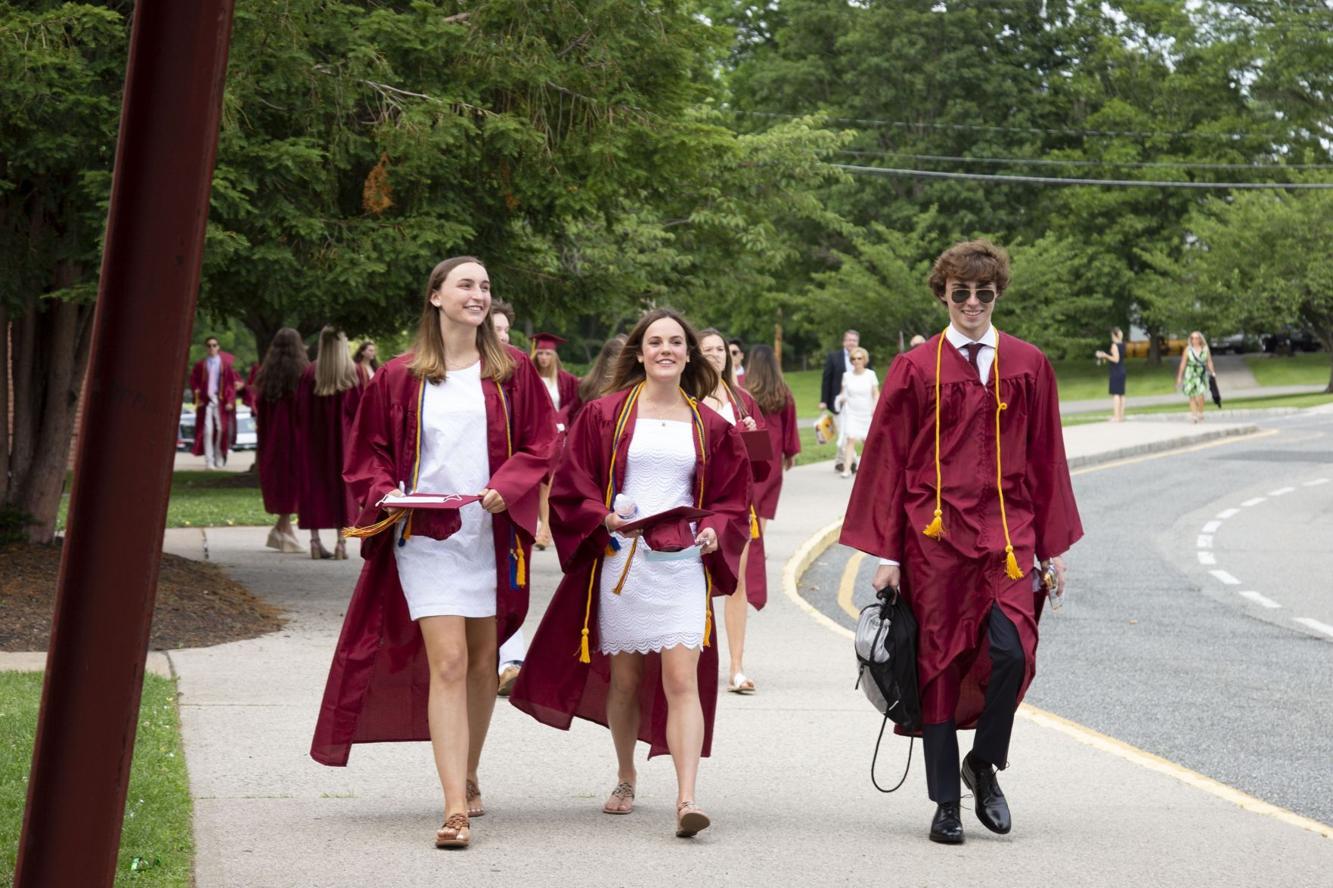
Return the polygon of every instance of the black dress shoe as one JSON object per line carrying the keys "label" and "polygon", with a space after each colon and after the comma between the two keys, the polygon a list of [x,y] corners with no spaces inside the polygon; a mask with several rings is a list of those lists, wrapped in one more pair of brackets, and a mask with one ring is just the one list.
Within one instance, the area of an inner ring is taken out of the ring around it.
{"label": "black dress shoe", "polygon": [[974,807],[978,818],[987,829],[998,834],[1008,834],[1012,827],[1010,811],[1005,797],[998,784],[996,773],[991,765],[974,759],[971,752],[963,760],[960,773],[963,783],[974,793]]}
{"label": "black dress shoe", "polygon": [[836,459],[834,465],[834,471],[840,473],[844,471],[845,465],[843,459]]}
{"label": "black dress shoe", "polygon": [[933,819],[929,836],[931,841],[944,844],[962,844],[964,840],[964,834],[959,812],[959,802],[939,804]]}

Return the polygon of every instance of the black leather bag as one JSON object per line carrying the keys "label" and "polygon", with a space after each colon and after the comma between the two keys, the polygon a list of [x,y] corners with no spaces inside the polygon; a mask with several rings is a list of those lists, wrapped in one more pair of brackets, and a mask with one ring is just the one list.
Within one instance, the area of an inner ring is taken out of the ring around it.
{"label": "black leather bag", "polygon": [[875,777],[875,767],[885,728],[890,720],[914,735],[921,729],[921,709],[917,676],[917,623],[905,599],[895,587],[877,592],[877,601],[862,608],[854,638],[854,645],[858,666],[857,685],[874,707],[884,716],[871,765],[872,784],[882,792],[892,792],[903,785],[910,765],[912,747],[910,743],[907,768],[898,784],[888,791],[880,787]]}

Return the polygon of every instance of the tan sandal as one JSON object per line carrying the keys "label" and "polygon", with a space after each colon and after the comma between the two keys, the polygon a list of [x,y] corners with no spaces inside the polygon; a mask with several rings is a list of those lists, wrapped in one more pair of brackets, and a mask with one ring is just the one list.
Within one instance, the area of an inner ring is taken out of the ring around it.
{"label": "tan sandal", "polygon": [[682,838],[692,837],[710,826],[711,822],[709,818],[693,801],[688,800],[677,804],[677,827],[675,835]]}
{"label": "tan sandal", "polygon": [[736,672],[733,676],[731,681],[727,688],[729,692],[744,695],[752,694],[756,691],[756,687],[753,681],[740,672]]}
{"label": "tan sandal", "polygon": [[479,817],[485,815],[485,810],[484,805],[481,801],[481,795],[478,783],[470,779],[466,781],[466,797],[468,808],[467,817]]}
{"label": "tan sandal", "polygon": [[603,807],[603,813],[614,815],[626,815],[632,812],[634,807],[635,791],[634,785],[622,780],[613,790],[610,797]]}
{"label": "tan sandal", "polygon": [[455,814],[449,816],[444,822],[441,828],[437,830],[435,843],[437,848],[446,849],[459,849],[468,847],[470,840],[470,822],[466,814]]}

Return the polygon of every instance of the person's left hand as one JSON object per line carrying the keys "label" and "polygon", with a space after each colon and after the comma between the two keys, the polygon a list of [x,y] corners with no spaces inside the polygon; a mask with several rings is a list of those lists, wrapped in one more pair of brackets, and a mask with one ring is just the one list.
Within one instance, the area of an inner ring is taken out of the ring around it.
{"label": "person's left hand", "polygon": [[757,429],[757,423],[753,416],[747,416],[741,419],[742,424],[747,431],[753,431]]}
{"label": "person's left hand", "polygon": [[711,527],[700,530],[695,539],[696,544],[700,546],[701,554],[705,555],[710,554],[718,549],[718,539],[716,531]]}
{"label": "person's left hand", "polygon": [[1051,559],[1041,562],[1041,569],[1044,573],[1048,565],[1054,565],[1056,573],[1056,583],[1057,587],[1055,591],[1056,598],[1063,595],[1066,587],[1066,568],[1062,558],[1058,556]]}
{"label": "person's left hand", "polygon": [[784,470],[788,470],[792,469],[795,465],[795,456],[786,456],[783,461]]}
{"label": "person's left hand", "polygon": [[499,492],[493,489],[488,488],[481,491],[481,505],[486,511],[494,514],[506,511],[507,505]]}

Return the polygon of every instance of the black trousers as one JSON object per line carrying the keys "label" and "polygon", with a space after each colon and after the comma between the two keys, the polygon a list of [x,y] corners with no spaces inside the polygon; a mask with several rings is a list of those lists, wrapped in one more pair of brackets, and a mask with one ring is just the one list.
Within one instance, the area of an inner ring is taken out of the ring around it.
{"label": "black trousers", "polygon": [[[1007,765],[1009,744],[1025,667],[1025,657],[1017,629],[997,604],[993,606],[988,621],[987,635],[992,668],[982,713],[978,721],[972,750],[974,758],[1002,769]],[[959,801],[961,796],[959,751],[956,725],[952,719],[944,723],[923,725],[923,746],[929,798],[939,804]]]}

